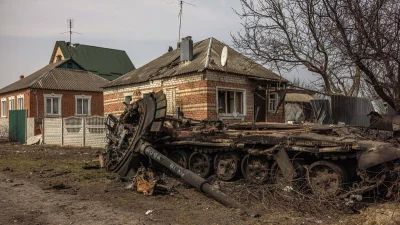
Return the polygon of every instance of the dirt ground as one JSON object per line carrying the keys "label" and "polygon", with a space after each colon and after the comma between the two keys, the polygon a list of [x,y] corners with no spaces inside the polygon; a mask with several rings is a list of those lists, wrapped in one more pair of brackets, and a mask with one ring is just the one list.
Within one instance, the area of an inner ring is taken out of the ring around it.
{"label": "dirt ground", "polygon": [[[227,208],[184,184],[177,178],[167,176],[166,181],[174,186],[174,195],[162,195],[148,196],[126,189],[128,182],[123,182],[116,176],[101,169],[86,170],[81,167],[89,162],[93,164],[102,149],[62,147],[54,146],[29,146],[2,141],[0,145],[0,225],[13,224],[400,224],[400,203],[385,203],[373,204],[363,209],[357,214],[334,210],[327,211],[323,213],[313,213],[312,210],[294,210],[279,204],[267,204],[253,197],[250,202],[243,199],[247,199],[244,192],[238,193],[234,191],[238,188],[226,188],[221,190],[234,196],[253,209],[261,213],[262,217],[250,218],[237,210]],[[240,180],[226,184],[226,187],[239,187],[245,184]],[[53,188],[53,186],[64,187],[60,189]],[[309,206],[301,206],[307,209]]]}

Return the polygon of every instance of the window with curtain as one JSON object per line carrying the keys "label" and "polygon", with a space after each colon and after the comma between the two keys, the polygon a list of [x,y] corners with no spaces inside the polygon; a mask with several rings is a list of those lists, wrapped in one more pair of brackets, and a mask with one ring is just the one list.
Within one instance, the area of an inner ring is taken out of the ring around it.
{"label": "window with curtain", "polygon": [[58,97],[48,97],[45,99],[46,107],[46,115],[60,115],[61,113],[61,99]]}
{"label": "window with curtain", "polygon": [[90,105],[90,99],[88,98],[77,98],[76,101],[76,114],[79,115],[89,115],[90,113],[90,108],[89,103]]}
{"label": "window with curtain", "polygon": [[22,97],[18,97],[17,100],[17,109],[20,110],[24,109],[24,98]]}
{"label": "window with curtain", "polygon": [[6,100],[2,100],[1,103],[1,115],[2,117],[6,117]]}

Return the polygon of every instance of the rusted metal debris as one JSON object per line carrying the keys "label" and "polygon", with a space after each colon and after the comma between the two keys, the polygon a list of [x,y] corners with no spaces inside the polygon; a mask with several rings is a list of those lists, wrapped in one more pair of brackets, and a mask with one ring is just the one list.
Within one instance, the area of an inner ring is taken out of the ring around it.
{"label": "rusted metal debris", "polygon": [[135,176],[133,177],[132,184],[133,188],[138,192],[142,193],[145,195],[152,195],[159,179],[155,177],[154,172],[150,169],[148,169],[144,167],[140,167],[137,172]]}
{"label": "rusted metal debris", "polygon": [[71,173],[71,171],[69,170],[60,170],[62,171],[57,171],[48,176],[49,177],[55,177]]}
{"label": "rusted metal debris", "polygon": [[[142,164],[146,164],[149,157],[178,175],[188,183],[224,204],[231,207],[241,208],[249,214],[257,214],[215,189],[204,179],[214,173],[221,180],[230,180],[242,175],[250,182],[260,183],[267,182],[280,182],[285,177],[292,185],[296,184],[289,180],[300,179],[308,180],[309,187],[316,195],[342,195],[349,190],[348,184],[358,183],[370,187],[399,178],[400,150],[395,131],[382,131],[373,127],[367,128],[344,126],[332,126],[308,124],[304,125],[274,124],[261,123],[257,124],[225,124],[220,121],[200,121],[184,118],[175,118],[166,115],[167,102],[163,93],[159,92],[147,95],[132,104],[127,104],[126,109],[119,119],[112,115],[108,117],[106,126],[108,130],[108,143],[106,151],[103,156],[105,168],[122,176],[139,169]],[[392,129],[397,127],[397,119],[393,119]],[[376,176],[379,169],[380,175]]]}

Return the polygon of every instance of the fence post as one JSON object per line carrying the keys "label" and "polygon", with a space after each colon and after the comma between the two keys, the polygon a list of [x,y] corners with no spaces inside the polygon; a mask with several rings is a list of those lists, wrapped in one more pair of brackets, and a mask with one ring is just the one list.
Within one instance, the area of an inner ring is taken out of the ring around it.
{"label": "fence post", "polygon": [[64,144],[64,118],[61,118],[61,146],[65,145]]}
{"label": "fence post", "polygon": [[[45,144],[45,120],[43,117],[42,122],[42,144]],[[35,122],[34,125],[36,125],[36,120],[33,122]],[[33,128],[36,129],[36,128],[37,127]]]}
{"label": "fence post", "polygon": [[86,125],[85,127],[86,118],[84,118],[86,117],[82,118],[83,132],[83,141],[82,139],[83,143],[82,142],[83,146],[84,148],[85,146],[85,140],[86,128],[85,130]]}

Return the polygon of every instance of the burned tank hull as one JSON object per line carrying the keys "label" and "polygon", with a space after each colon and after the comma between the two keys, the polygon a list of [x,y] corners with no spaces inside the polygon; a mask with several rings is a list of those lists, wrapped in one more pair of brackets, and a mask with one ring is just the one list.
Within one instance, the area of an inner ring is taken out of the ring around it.
{"label": "burned tank hull", "polygon": [[374,141],[370,139],[369,131],[355,127],[332,127],[312,124],[304,125],[276,124],[251,124],[247,123],[227,125],[220,121],[199,121],[183,118],[176,118],[166,115],[167,102],[163,93],[159,92],[147,95],[143,98],[131,104],[126,104],[126,109],[119,119],[110,115],[107,122],[109,143],[104,158],[106,167],[109,171],[116,172],[123,176],[131,172],[147,159],[144,154],[157,161],[154,155],[143,152],[143,146],[151,146],[173,161],[182,168],[190,171],[202,178],[214,175],[225,182],[242,176],[250,183],[282,182],[282,179],[290,182],[302,178],[314,193],[320,195],[346,195],[347,187],[361,186],[360,192],[370,190],[388,179],[398,178],[400,174],[400,149],[395,139],[391,139],[386,136],[380,141],[377,135]]}

